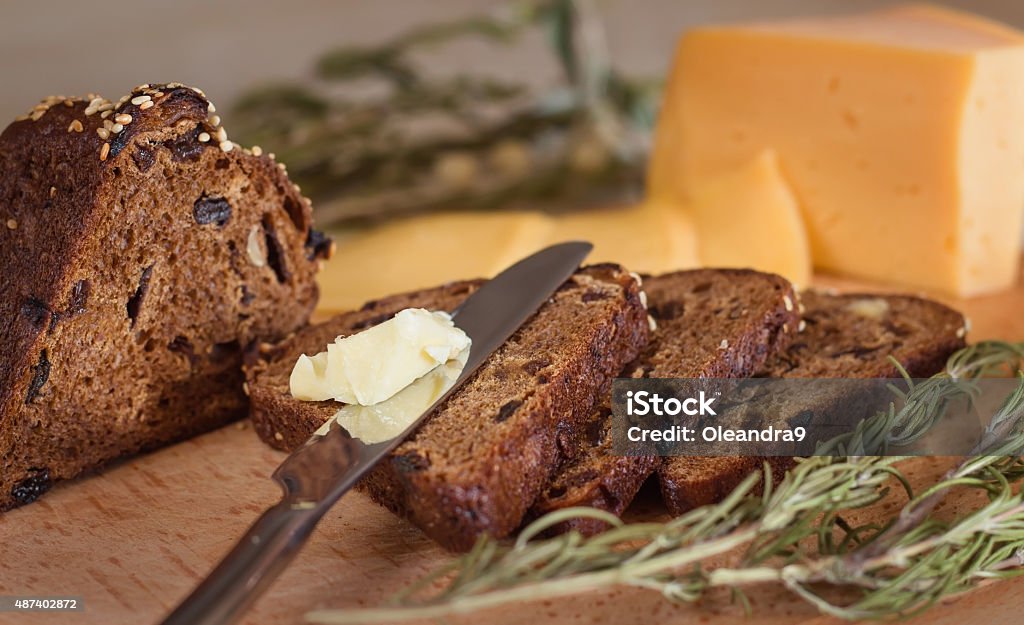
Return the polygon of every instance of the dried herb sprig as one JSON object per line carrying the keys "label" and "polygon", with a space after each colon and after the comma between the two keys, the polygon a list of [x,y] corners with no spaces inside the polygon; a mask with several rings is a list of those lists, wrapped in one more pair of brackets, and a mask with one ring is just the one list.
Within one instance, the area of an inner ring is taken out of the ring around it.
{"label": "dried herb sprig", "polygon": [[[484,538],[469,553],[402,593],[387,607],[345,611],[323,610],[308,613],[307,620],[320,623],[384,622],[443,617],[514,602],[555,598],[621,584],[657,590],[672,601],[694,601],[711,588],[730,587],[738,600],[745,601],[741,587],[775,581],[827,613],[850,619],[902,616],[921,611],[943,597],[966,590],[986,580],[1019,574],[1024,560],[1024,496],[1013,487],[1024,477],[1024,378],[992,420],[1002,436],[989,438],[990,446],[957,465],[937,483],[916,496],[897,466],[898,457],[856,456],[802,458],[777,486],[771,482],[771,470],[750,476],[721,503],[698,508],[668,522],[625,524],[604,512],[587,508],[556,511],[530,524],[513,545]],[[950,358],[942,379],[959,379],[1021,368],[1024,343],[985,342],[962,350]],[[850,525],[842,514],[886,499],[894,481],[909,498],[898,515],[884,525]],[[953,491],[983,492],[989,502],[976,510],[944,521],[933,514],[936,505]],[[546,529],[576,515],[608,521],[610,529],[587,539],[574,532],[534,541]],[[935,407],[926,382],[909,389],[906,403]],[[838,587],[856,590],[859,598],[842,604],[829,597],[828,589]],[[734,555],[742,550],[735,564],[708,569],[704,564],[708,558]],[[897,429],[920,417],[914,406],[891,423]],[[760,478],[766,480],[762,495],[753,490]]]}
{"label": "dried herb sprig", "polygon": [[[955,353],[949,360],[944,370],[924,381],[915,381],[898,361],[891,359],[907,386],[906,392],[894,384],[887,385],[902,403],[898,410],[895,402],[891,403],[888,410],[862,421],[852,430],[819,445],[817,451],[821,455],[832,453],[838,455],[865,455],[885,453],[889,448],[909,445],[924,436],[944,415],[948,406],[954,401],[960,399],[975,400],[981,392],[976,380],[990,376],[1012,374],[1020,370],[1024,361],[1024,350],[1021,345],[1002,341],[983,341]],[[1007,409],[1019,403],[1011,396],[1002,410],[993,415],[984,438],[975,453],[987,447],[1015,416]]]}
{"label": "dried herb sprig", "polygon": [[[289,173],[316,202],[318,224],[326,226],[433,209],[488,208],[528,199],[569,201],[639,189],[660,90],[657,82],[624,77],[611,67],[600,18],[591,0],[518,0],[488,13],[414,28],[379,45],[338,48],[318,59],[314,80],[265,86],[243,96],[232,113],[233,133],[249,144],[258,144],[288,165]],[[562,69],[563,81],[540,90],[523,81],[486,74],[441,75],[419,61],[418,53],[468,37],[496,46],[508,46],[529,30],[545,30],[554,62]]]}

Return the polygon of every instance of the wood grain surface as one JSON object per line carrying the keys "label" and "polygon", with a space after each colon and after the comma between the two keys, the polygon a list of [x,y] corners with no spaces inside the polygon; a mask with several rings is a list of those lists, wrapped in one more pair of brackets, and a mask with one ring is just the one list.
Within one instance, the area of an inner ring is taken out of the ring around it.
{"label": "wood grain surface", "polygon": [[[0,614],[0,624],[124,624],[155,623],[200,580],[263,509],[277,500],[277,487],[266,478],[285,455],[265,447],[244,422],[112,467],[100,474],[60,485],[37,503],[0,515],[0,595],[73,595],[83,598],[84,612]],[[254,607],[244,622],[255,625],[301,623],[303,612],[316,607],[372,606],[450,557],[413,528],[357,493],[350,494],[328,514],[294,564]],[[527,604],[497,609],[455,622],[535,625],[540,622],[639,624],[657,622],[685,624],[733,622],[742,618],[742,610],[729,603],[727,594],[713,594],[695,605],[672,605],[653,592],[623,588],[610,593],[589,593],[564,601]],[[911,622],[943,624],[984,623],[991,625],[1019,623],[1024,599],[1024,579],[992,584],[936,607]],[[1024,283],[1012,292],[964,301],[946,300],[973,319],[971,339],[998,338],[1024,341]],[[836,622],[772,585],[751,591],[756,623],[817,625]],[[917,459],[905,466],[918,484],[934,479],[949,464],[939,459]],[[654,493],[645,490],[629,514],[636,519],[662,516]],[[820,278],[817,283],[846,290],[877,289],[847,280]],[[955,499],[944,504],[947,511],[966,508],[972,502]]]}

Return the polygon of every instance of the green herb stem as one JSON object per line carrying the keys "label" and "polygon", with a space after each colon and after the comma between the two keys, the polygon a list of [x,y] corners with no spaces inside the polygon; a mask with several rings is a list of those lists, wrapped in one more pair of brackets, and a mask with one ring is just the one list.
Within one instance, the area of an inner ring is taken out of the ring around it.
{"label": "green herb stem", "polygon": [[[918,613],[943,598],[963,592],[983,582],[1024,572],[1024,499],[1015,484],[1024,478],[1024,376],[1018,375],[1018,388],[993,415],[1001,434],[979,451],[985,455],[965,458],[932,486],[915,495],[897,466],[898,457],[861,456],[801,458],[780,483],[772,485],[770,468],[750,476],[720,503],[697,508],[665,523],[625,524],[602,511],[585,508],[558,511],[537,519],[511,544],[483,537],[470,553],[398,596],[396,605],[363,610],[320,610],[306,614],[309,621],[320,623],[395,622],[464,614],[513,602],[551,599],[623,585],[656,590],[670,601],[695,601],[709,589],[729,587],[735,599],[749,607],[741,588],[756,584],[777,583],[825,613],[849,619],[897,617]],[[985,342],[959,351],[936,378],[966,380],[999,372],[1019,371],[1024,344]],[[877,415],[893,428],[933,421],[943,402],[934,401],[937,386],[928,380],[908,388],[903,409]],[[851,525],[844,513],[871,506],[890,495],[894,481],[908,497],[898,514],[882,524]],[[953,492],[982,492],[989,501],[976,509],[944,521],[933,514],[936,506]],[[577,515],[607,521],[611,528],[588,539],[574,532],[551,538],[537,539],[549,528]],[[824,595],[822,585],[856,590],[858,598],[842,604]],[[707,561],[733,554],[736,564],[706,567]],[[762,474],[767,484],[760,495],[753,491]],[[442,588],[423,595],[427,588],[440,582]]]}

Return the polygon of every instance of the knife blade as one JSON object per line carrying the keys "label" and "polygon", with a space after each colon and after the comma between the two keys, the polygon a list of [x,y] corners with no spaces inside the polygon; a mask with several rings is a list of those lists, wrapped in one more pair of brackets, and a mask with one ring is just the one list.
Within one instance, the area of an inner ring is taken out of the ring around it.
{"label": "knife blade", "polygon": [[282,500],[264,512],[222,561],[164,621],[163,625],[217,625],[235,622],[295,557],[323,515],[364,475],[412,433],[449,395],[457,390],[577,269],[593,246],[585,242],[568,242],[549,247],[514,264],[484,284],[453,312],[453,322],[471,338],[469,355],[462,371],[449,388],[399,435],[391,439],[369,444],[352,437],[337,422],[317,433],[285,459],[271,477],[282,486]]}

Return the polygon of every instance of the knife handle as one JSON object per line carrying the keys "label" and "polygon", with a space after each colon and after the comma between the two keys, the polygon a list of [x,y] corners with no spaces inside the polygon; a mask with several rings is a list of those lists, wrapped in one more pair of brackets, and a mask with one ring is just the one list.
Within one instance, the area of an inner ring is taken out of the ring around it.
{"label": "knife handle", "polygon": [[194,591],[163,621],[161,625],[225,625],[235,622],[252,603],[278,576],[296,555],[326,510],[327,506],[299,507],[283,501],[264,512],[232,550]]}

